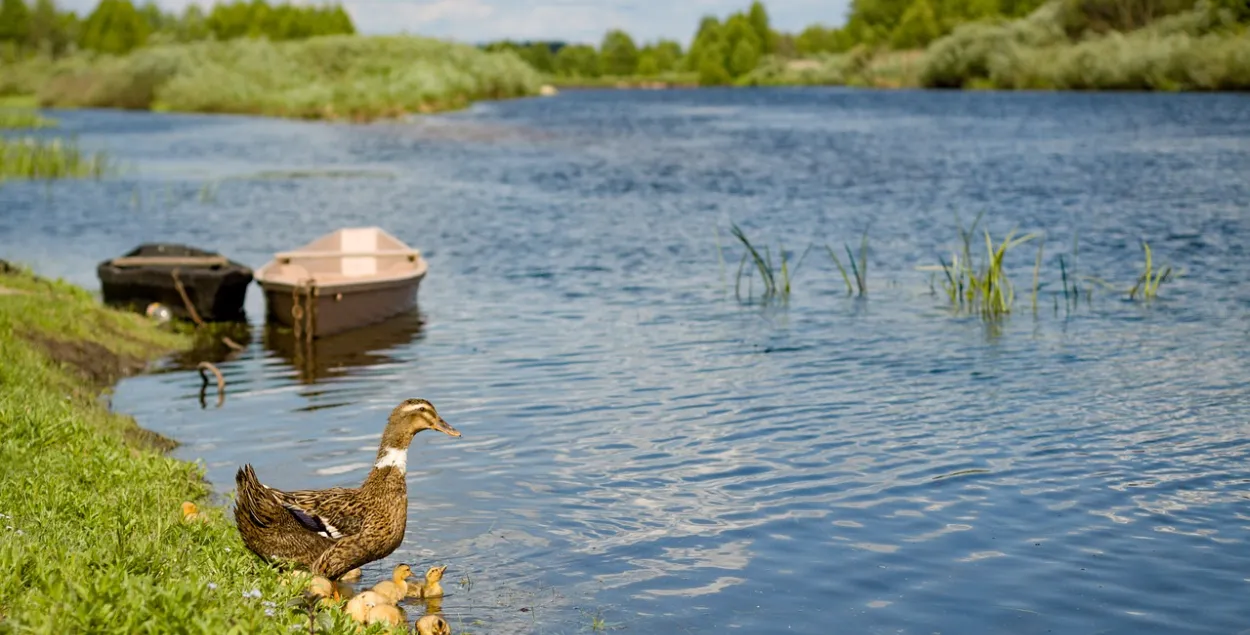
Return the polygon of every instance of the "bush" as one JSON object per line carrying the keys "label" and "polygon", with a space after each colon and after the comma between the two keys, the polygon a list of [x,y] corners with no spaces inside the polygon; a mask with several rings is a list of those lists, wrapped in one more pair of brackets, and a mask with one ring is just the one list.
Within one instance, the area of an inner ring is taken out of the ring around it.
{"label": "bush", "polygon": [[488,53],[470,46],[417,37],[397,36],[374,37],[329,36],[276,43],[259,38],[146,47],[123,57],[79,55],[45,67],[39,99],[43,105],[164,109],[176,111],[257,114],[310,118],[350,118],[363,119],[463,106],[474,100],[536,94],[541,84],[539,75],[511,51]]}

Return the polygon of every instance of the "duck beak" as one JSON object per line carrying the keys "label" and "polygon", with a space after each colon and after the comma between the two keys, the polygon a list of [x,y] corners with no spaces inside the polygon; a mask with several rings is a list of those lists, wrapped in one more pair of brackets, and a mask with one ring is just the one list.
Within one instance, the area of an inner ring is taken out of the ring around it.
{"label": "duck beak", "polygon": [[432,427],[435,429],[453,437],[461,437],[461,433],[449,424],[441,417],[439,417]]}

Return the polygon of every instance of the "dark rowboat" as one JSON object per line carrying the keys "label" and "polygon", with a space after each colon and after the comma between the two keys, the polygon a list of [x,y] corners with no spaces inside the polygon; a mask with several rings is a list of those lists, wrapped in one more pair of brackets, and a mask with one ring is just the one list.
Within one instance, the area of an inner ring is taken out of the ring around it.
{"label": "dark rowboat", "polygon": [[122,256],[101,262],[97,269],[104,301],[108,305],[143,312],[150,303],[162,303],[177,317],[190,320],[194,319],[187,307],[188,300],[199,318],[207,322],[239,321],[245,319],[243,306],[248,286],[254,278],[250,268],[216,253],[181,244],[165,243],[145,243]]}
{"label": "dark rowboat", "polygon": [[255,279],[265,292],[268,321],[292,328],[298,337],[320,337],[378,323],[398,314],[415,309],[418,287],[427,270],[427,264],[420,253],[378,227],[340,228],[295,250],[277,253],[271,261],[256,270]]}

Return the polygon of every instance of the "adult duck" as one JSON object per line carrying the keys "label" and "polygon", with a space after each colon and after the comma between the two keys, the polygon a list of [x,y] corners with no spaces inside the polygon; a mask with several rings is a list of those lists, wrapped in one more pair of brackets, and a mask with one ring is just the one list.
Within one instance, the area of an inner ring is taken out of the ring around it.
{"label": "adult duck", "polygon": [[445,421],[430,402],[423,399],[407,399],[393,409],[383,432],[374,466],[359,488],[283,491],[261,484],[250,464],[245,464],[236,474],[237,498],[234,513],[237,527],[246,546],[266,561],[296,563],[335,582],[350,571],[391,554],[401,543],[406,531],[407,509],[406,464],[408,448],[415,434],[426,429],[437,430],[455,438],[462,434]]}

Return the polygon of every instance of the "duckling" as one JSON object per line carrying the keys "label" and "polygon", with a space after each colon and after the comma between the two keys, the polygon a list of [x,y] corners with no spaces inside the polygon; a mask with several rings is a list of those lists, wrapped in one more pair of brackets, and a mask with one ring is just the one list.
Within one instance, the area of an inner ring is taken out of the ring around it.
{"label": "duckling", "polygon": [[181,510],[184,522],[204,522],[208,520],[206,514],[199,512],[197,506],[192,502],[188,501],[184,501],[181,506]]}
{"label": "duckling", "polygon": [[406,618],[402,609],[392,604],[379,604],[369,608],[365,621],[366,626],[376,623],[384,623],[392,626],[401,625],[406,625]]}
{"label": "duckling", "polygon": [[427,614],[416,621],[415,625],[418,635],[451,635],[451,630],[447,621],[442,616],[431,614]]}
{"label": "duckling", "polygon": [[309,587],[309,593],[321,597],[332,597],[334,590],[334,583],[324,576],[314,576],[310,582]]}
{"label": "duckling", "polygon": [[324,606],[336,604],[335,596],[341,596],[338,584],[323,576],[314,576],[312,579],[306,592],[308,596],[317,597],[317,603]]}
{"label": "duckling", "polygon": [[386,598],[394,604],[406,596],[409,586],[406,580],[412,573],[410,566],[406,564],[399,564],[394,568],[392,580],[385,580],[375,585],[372,590]]}
{"label": "duckling", "polygon": [[414,585],[410,585],[408,595],[412,597],[423,598],[434,598],[443,596],[443,591],[440,582],[448,565],[430,567],[425,574],[425,582]]}
{"label": "duckling", "polygon": [[356,621],[362,623],[366,621],[370,610],[377,606],[382,605],[389,604],[386,598],[375,592],[371,591],[364,591],[353,597],[347,604],[347,613]]}
{"label": "duckling", "polygon": [[359,581],[362,576],[362,568],[356,568],[349,571],[339,578],[344,581]]}

